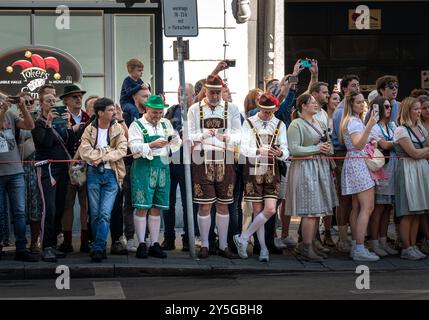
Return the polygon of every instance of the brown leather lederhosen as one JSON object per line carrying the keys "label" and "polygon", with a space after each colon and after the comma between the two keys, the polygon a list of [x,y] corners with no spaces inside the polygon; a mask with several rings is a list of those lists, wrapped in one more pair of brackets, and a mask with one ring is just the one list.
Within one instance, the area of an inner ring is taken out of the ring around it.
{"label": "brown leather lederhosen", "polygon": [[[253,162],[247,161],[244,170],[244,201],[257,202],[263,201],[264,198],[270,198],[277,199],[280,189],[280,175],[276,158],[269,158],[267,163],[260,163],[256,157]],[[272,147],[276,142],[280,132],[281,121],[279,120],[273,135],[267,135],[267,141],[269,141],[269,146]],[[263,145],[261,137],[258,131],[254,126],[250,119],[246,119],[255,136],[257,148],[261,148]],[[258,169],[264,169],[263,173],[258,171]]]}
{"label": "brown leather lederhosen", "polygon": [[[204,157],[204,163],[199,164],[193,163],[192,168],[192,172],[194,192],[194,203],[207,204],[217,202],[225,204],[229,204],[233,202],[233,191],[235,183],[235,169],[234,164],[226,164],[226,158],[227,146],[225,141],[225,150],[203,150],[203,144],[199,155]],[[201,132],[205,129],[228,129],[228,103],[225,101],[224,114],[224,118],[212,118],[204,119],[203,104],[199,103],[200,127]]]}

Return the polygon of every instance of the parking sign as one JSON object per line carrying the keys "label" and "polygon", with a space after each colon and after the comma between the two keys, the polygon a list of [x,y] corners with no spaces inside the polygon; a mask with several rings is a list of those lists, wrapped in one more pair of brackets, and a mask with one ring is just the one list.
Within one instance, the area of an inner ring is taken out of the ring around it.
{"label": "parking sign", "polygon": [[194,37],[198,36],[198,25],[197,4],[197,0],[163,0],[164,33],[166,37]]}

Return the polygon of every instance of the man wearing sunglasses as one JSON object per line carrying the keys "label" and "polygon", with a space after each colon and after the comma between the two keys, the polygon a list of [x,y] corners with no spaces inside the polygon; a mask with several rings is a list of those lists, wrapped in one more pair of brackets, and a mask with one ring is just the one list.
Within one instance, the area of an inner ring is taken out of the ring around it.
{"label": "man wearing sunglasses", "polygon": [[[72,241],[73,209],[75,203],[76,193],[78,193],[78,196],[80,208],[81,230],[81,243],[80,252],[89,252],[87,218],[87,202],[86,185],[80,187],[72,185],[68,179],[65,204],[63,224],[64,241],[58,249],[66,253],[73,252]],[[73,158],[80,145],[81,141],[82,130],[80,130],[90,119],[89,115],[82,109],[83,101],[83,95],[87,92],[80,89],[78,85],[65,85],[63,94],[59,97],[63,102],[71,116],[70,121],[74,132],[76,136],[75,143],[72,150],[68,151]]]}
{"label": "man wearing sunglasses", "polygon": [[389,75],[385,75],[377,79],[376,84],[377,91],[379,95],[389,100],[390,104],[392,107],[391,115],[390,119],[396,123],[399,110],[400,103],[396,100],[398,93],[399,85],[398,80],[396,76]]}

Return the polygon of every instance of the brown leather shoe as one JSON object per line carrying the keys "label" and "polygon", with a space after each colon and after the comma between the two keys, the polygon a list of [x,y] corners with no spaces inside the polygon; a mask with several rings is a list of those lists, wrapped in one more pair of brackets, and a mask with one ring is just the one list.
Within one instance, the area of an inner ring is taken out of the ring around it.
{"label": "brown leather shoe", "polygon": [[200,252],[199,250],[198,258],[203,259],[209,258],[208,257],[209,255],[209,251],[207,247],[201,247]]}
{"label": "brown leather shoe", "polygon": [[224,250],[218,250],[218,255],[225,258],[232,259],[237,259],[238,257],[238,255],[234,254],[228,247]]}

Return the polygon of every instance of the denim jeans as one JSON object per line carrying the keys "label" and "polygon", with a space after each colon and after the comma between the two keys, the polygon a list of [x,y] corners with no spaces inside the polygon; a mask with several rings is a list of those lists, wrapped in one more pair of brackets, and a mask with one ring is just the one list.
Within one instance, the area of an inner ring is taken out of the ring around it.
{"label": "denim jeans", "polygon": [[110,169],[105,169],[104,173],[99,173],[97,168],[88,165],[87,179],[88,199],[91,215],[91,227],[94,240],[92,251],[102,251],[106,249],[106,244],[109,231],[110,220],[111,214],[116,197],[119,188],[114,171]]}
{"label": "denim jeans", "polygon": [[[16,251],[19,252],[25,251],[27,242],[26,237],[26,225],[25,202],[25,197],[26,193],[25,186],[24,173],[19,173],[19,174],[0,176],[0,219],[7,222],[8,218],[7,195],[9,198],[10,209],[14,216],[14,230],[16,241]],[[8,239],[8,235],[4,230],[0,230],[0,240]]]}

